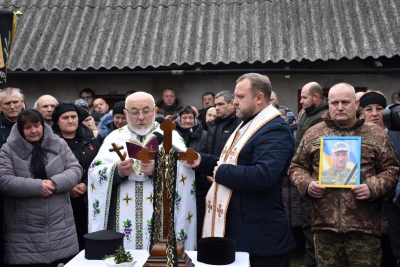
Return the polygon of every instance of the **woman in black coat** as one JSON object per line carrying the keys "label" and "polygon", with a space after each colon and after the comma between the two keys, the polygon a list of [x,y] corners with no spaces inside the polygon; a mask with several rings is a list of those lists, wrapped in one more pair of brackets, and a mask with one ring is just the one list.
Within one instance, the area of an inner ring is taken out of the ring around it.
{"label": "woman in black coat", "polygon": [[[176,122],[175,120],[176,127],[176,131],[180,134],[183,139],[185,143],[186,147],[194,149],[196,151],[200,151],[203,145],[206,141],[207,133],[203,129],[202,125],[196,118],[196,113],[190,106],[186,106],[179,112]],[[201,238],[201,235],[205,211],[205,197],[209,189],[210,185],[206,179],[205,175],[196,173],[195,175],[196,187],[196,197],[197,219],[197,239]]]}
{"label": "woman in black coat", "polygon": [[91,130],[81,123],[86,117],[85,110],[70,103],[61,103],[56,106],[52,115],[52,119],[54,123],[52,127],[55,134],[59,135],[63,139],[64,139],[79,162],[83,169],[83,173],[80,181],[76,187],[69,191],[73,210],[78,238],[79,250],[83,250],[85,248],[83,235],[87,233],[88,218],[87,205],[88,169],[91,163],[97,154],[99,146]]}

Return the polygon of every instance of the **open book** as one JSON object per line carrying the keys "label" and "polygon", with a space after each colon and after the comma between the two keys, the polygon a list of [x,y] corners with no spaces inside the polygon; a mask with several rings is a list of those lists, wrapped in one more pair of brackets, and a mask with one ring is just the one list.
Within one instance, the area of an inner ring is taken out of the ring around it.
{"label": "open book", "polygon": [[159,146],[156,135],[152,134],[150,134],[144,141],[143,143],[136,139],[130,139],[129,142],[126,142],[126,145],[129,157],[137,159],[137,153],[144,147],[148,148],[150,152],[151,151],[157,151],[159,150]]}

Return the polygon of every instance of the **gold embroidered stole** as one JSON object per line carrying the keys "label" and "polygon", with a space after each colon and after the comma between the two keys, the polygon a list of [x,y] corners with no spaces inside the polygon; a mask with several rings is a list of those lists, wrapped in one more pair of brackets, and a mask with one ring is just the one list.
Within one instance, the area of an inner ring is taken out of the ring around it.
{"label": "gold embroidered stole", "polygon": [[[232,190],[224,186],[214,182],[208,192],[206,198],[206,209],[203,226],[202,237],[224,237],[225,233],[226,216],[230,200],[232,194]],[[229,138],[220,156],[220,161],[224,164],[228,164],[237,165],[238,155],[249,139],[263,126],[275,117],[280,116],[280,112],[270,105],[261,111],[255,118],[240,129],[241,123],[233,134]]]}

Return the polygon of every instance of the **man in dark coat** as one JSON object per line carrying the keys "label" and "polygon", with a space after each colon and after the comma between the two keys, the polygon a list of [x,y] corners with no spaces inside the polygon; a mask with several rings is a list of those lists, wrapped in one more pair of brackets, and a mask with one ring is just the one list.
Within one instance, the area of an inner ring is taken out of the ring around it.
{"label": "man in dark coat", "polygon": [[174,89],[171,88],[167,88],[163,90],[162,98],[155,104],[158,108],[158,113],[163,115],[166,118],[170,118],[174,117],[175,118],[182,107],[180,102],[177,98]]}
{"label": "man in dark coat", "polygon": [[[5,144],[13,126],[16,123],[18,115],[21,111],[24,105],[24,100],[21,95],[18,89],[9,87],[0,91],[0,106],[1,110],[0,115],[0,148]],[[3,224],[4,198],[3,194],[0,194],[0,265],[4,264],[3,263],[3,228]]]}
{"label": "man in dark coat", "polygon": [[207,123],[208,127],[207,137],[207,141],[202,148],[201,152],[217,156],[219,156],[225,144],[229,137],[234,131],[237,127],[242,121],[241,119],[236,117],[235,108],[233,102],[234,98],[234,94],[229,91],[222,91],[216,95],[215,101],[217,116],[214,120]]}
{"label": "man in dark coat", "polygon": [[[323,95],[323,91],[320,85],[315,82],[310,82],[303,86],[301,93],[301,102],[303,110],[299,115],[299,119],[295,145],[295,151],[296,151],[305,132],[311,127],[322,121],[321,117],[328,109],[328,104]],[[313,236],[311,229],[311,218],[312,204],[311,200],[302,198],[301,200],[303,223],[303,231],[306,241],[305,249],[306,253],[303,263],[304,266],[311,267],[316,267]]]}
{"label": "man in dark coat", "polygon": [[[249,73],[240,77],[236,83],[234,103],[237,116],[244,121],[238,130],[232,134],[222,152],[221,157],[200,153],[198,159],[190,166],[197,167],[196,171],[205,173],[213,176],[215,180],[207,196],[207,203],[213,206],[206,214],[203,231],[203,237],[212,236],[223,236],[236,240],[236,251],[244,251],[250,253],[250,263],[252,267],[263,266],[290,266],[289,251],[295,247],[286,213],[284,209],[282,197],[282,181],[287,172],[294,149],[294,141],[290,127],[280,116],[280,114],[269,102],[271,91],[271,85],[268,77],[259,74]],[[218,211],[224,213],[210,221],[211,214],[216,212],[216,203],[221,199],[224,205],[218,204]],[[229,191],[230,195],[219,195]],[[230,196],[230,202],[225,202]],[[213,191],[217,195],[215,199]]]}

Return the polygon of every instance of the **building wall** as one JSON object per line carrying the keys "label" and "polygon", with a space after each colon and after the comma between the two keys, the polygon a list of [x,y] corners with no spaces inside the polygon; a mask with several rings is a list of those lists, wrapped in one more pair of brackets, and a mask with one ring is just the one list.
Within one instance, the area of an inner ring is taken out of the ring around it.
{"label": "building wall", "polygon": [[[25,91],[27,106],[32,107],[39,96],[46,94],[52,95],[62,102],[78,98],[80,90],[87,87],[92,88],[96,94],[102,94],[123,95],[129,90],[145,91],[152,94],[156,101],[161,98],[162,90],[166,87],[171,87],[176,89],[177,95],[184,105],[193,105],[202,109],[201,95],[208,90],[217,93],[223,90],[231,90],[233,93],[235,86],[235,82],[239,75],[221,75],[163,76],[78,76],[56,75],[52,76],[48,75],[9,75],[7,83],[8,86],[20,88]],[[320,83],[323,88],[329,88],[333,85],[340,82],[346,82],[356,87],[365,87],[369,89],[380,90],[385,94],[388,99],[388,104],[392,94],[400,89],[400,77],[393,77],[386,75],[292,75],[288,79],[282,74],[277,75],[269,75],[272,85],[273,90],[277,93],[280,105],[284,105],[290,107],[296,114],[298,106],[298,92],[304,84],[313,81]]]}

